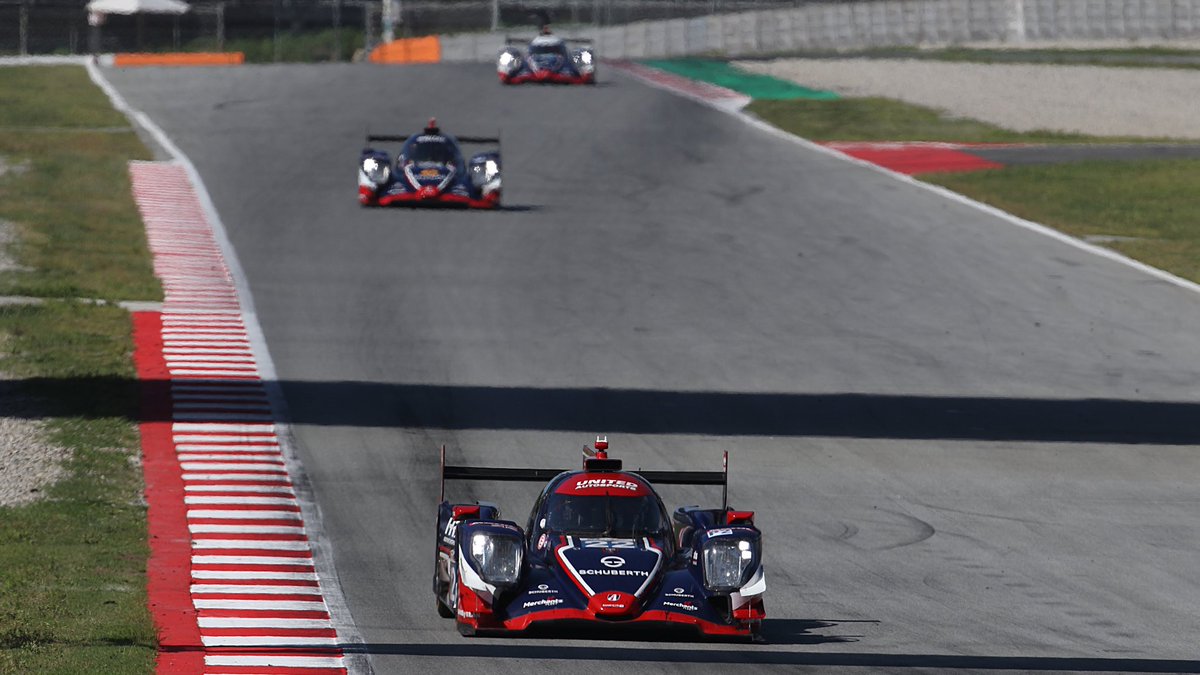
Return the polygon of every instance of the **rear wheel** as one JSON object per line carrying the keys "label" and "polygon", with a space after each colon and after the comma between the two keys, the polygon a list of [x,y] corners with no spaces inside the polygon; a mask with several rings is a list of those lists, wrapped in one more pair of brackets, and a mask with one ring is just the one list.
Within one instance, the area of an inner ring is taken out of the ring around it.
{"label": "rear wheel", "polygon": [[437,610],[440,617],[445,618],[454,618],[456,615],[454,611],[446,605],[443,602],[440,598],[436,599]]}

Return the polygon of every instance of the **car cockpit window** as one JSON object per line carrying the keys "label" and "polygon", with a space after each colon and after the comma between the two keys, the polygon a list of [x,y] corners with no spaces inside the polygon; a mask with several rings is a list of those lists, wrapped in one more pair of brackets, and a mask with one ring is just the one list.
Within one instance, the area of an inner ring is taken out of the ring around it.
{"label": "car cockpit window", "polygon": [[653,496],[627,497],[623,496],[550,494],[545,504],[546,530],[568,534],[625,538],[633,538],[645,536],[659,537],[669,534],[670,527],[660,504]]}
{"label": "car cockpit window", "polygon": [[407,157],[409,161],[419,164],[436,164],[447,165],[456,163],[456,154],[449,141],[420,141],[413,144]]}

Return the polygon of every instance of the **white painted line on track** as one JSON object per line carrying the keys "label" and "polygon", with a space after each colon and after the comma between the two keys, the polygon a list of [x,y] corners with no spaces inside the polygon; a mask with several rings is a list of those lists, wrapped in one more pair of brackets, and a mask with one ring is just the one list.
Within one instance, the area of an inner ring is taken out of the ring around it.
{"label": "white painted line on track", "polygon": [[263,486],[228,484],[205,484],[203,485],[185,485],[185,492],[234,492],[274,494],[295,494],[290,486]]}
{"label": "white painted line on track", "polygon": [[213,553],[202,555],[193,555],[192,560],[193,564],[251,565],[312,566],[313,562],[311,557],[258,556],[240,555],[221,555]]}
{"label": "white painted line on track", "polygon": [[273,618],[267,617],[259,618],[223,617],[200,617],[198,621],[201,628],[282,628],[305,629],[321,629],[332,628],[332,621],[324,619],[287,618]]}
{"label": "white painted line on track", "polygon": [[239,520],[300,520],[299,512],[291,511],[241,510],[189,509],[186,514],[188,519],[216,519]]}
{"label": "white painted line on track", "polygon": [[309,545],[307,541],[282,540],[265,540],[259,539],[247,540],[211,539],[193,538],[192,549],[208,551],[217,549],[232,550],[255,551],[291,551],[304,552],[309,550]]}
{"label": "white painted line on track", "polygon": [[186,462],[181,464],[184,471],[220,471],[225,470],[242,472],[261,471],[272,473],[284,471],[278,463],[233,463],[211,462]]}
{"label": "white painted line on track", "polygon": [[315,573],[305,572],[250,571],[235,570],[231,571],[194,570],[191,577],[195,580],[212,580],[216,581],[251,580],[311,581],[315,583],[319,579]]}
{"label": "white painted line on track", "polygon": [[278,454],[281,452],[281,447],[277,445],[251,444],[241,445],[235,445],[222,443],[206,444],[189,443],[176,445],[177,452],[204,452],[208,451],[231,452],[244,452],[248,453],[265,452],[272,452]]}
{"label": "white painted line on track", "polygon": [[348,666],[342,657],[322,656],[292,656],[251,654],[247,655],[205,655],[205,665],[214,666],[251,667],[286,667],[309,668],[339,668]]}
{"label": "white painted line on track", "polygon": [[216,423],[183,423],[175,422],[172,427],[174,432],[203,432],[208,431],[222,433],[274,434],[276,429],[274,424],[238,424]]}
{"label": "white painted line on track", "polygon": [[295,497],[223,497],[200,495],[188,495],[184,497],[184,503],[189,504],[263,504],[263,506],[270,506],[270,504],[287,504],[292,507],[296,502]]}
{"label": "white painted line on track", "polygon": [[282,483],[290,484],[290,479],[286,476],[282,476],[270,474],[216,473],[217,474],[197,473],[184,473],[183,478],[184,482],[213,481],[256,481]]}
{"label": "white painted line on track", "polygon": [[192,584],[191,591],[203,596],[225,595],[248,596],[320,596],[320,587],[311,585],[303,586],[251,585],[227,584]]}
{"label": "white painted line on track", "polygon": [[296,536],[304,533],[304,525],[298,520],[294,526],[280,525],[223,525],[212,522],[193,522],[187,525],[187,530],[195,534],[292,534]]}
{"label": "white painted line on track", "polygon": [[182,461],[231,461],[235,460],[258,461],[266,461],[277,460],[282,465],[283,461],[280,453],[268,454],[238,454],[234,453],[226,454],[202,453],[180,453],[176,455]]}
{"label": "white painted line on track", "polygon": [[206,646],[216,647],[239,646],[268,647],[293,646],[326,647],[336,647],[338,642],[336,637],[297,636],[290,636],[276,635],[265,631],[263,636],[215,636],[201,635],[201,641]]}
{"label": "white painted line on track", "polygon": [[204,598],[194,598],[193,603],[197,609],[260,610],[307,611],[326,611],[324,602],[316,601],[276,600],[251,600]]}

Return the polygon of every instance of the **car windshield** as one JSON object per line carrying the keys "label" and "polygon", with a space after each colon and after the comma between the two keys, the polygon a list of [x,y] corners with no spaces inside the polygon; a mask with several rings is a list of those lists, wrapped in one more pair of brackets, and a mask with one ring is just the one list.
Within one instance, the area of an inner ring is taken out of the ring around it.
{"label": "car windshield", "polygon": [[536,55],[549,54],[560,55],[565,52],[565,48],[563,44],[559,43],[558,44],[540,45],[531,45],[529,51],[531,55]]}
{"label": "car windshield", "polygon": [[546,530],[569,534],[598,535],[610,537],[631,538],[642,536],[660,536],[669,528],[658,501],[651,495],[636,497],[591,496],[552,494],[547,499],[545,506]]}
{"label": "car windshield", "polygon": [[447,165],[455,163],[455,153],[451,144],[447,141],[426,141],[414,143],[409,152],[407,159],[418,164],[434,164]]}

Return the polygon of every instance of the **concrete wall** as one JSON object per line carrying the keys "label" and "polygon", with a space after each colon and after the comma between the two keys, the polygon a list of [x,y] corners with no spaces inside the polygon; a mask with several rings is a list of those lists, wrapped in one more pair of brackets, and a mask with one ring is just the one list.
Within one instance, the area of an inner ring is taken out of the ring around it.
{"label": "concrete wall", "polygon": [[[801,7],[718,15],[698,18],[650,21],[600,28],[578,36],[592,39],[598,56],[611,59],[714,55],[735,57],[766,55],[804,50],[853,50],[894,46],[950,45],[982,41],[1019,43],[1058,40],[1135,40],[1200,39],[1200,0],[879,0],[857,3],[808,4]],[[442,61],[492,61],[503,45],[503,36],[495,34],[441,36]]]}

